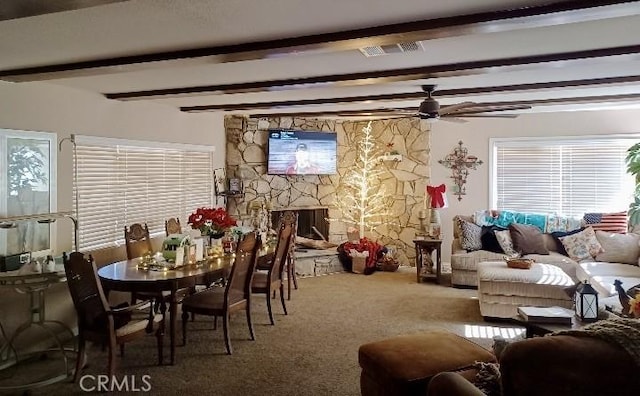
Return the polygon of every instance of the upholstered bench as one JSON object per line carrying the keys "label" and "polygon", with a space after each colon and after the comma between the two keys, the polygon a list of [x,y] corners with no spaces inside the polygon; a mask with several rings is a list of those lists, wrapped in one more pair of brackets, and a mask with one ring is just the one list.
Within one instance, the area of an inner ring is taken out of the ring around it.
{"label": "upholstered bench", "polygon": [[538,306],[542,307],[557,306],[572,308],[572,301],[565,291],[566,288],[574,285],[573,279],[560,268],[554,265],[535,262],[530,269],[523,269],[509,268],[504,261],[479,262],[477,271],[478,283],[478,296],[481,314],[486,318],[511,318],[517,315],[517,306]]}
{"label": "upholstered bench", "polygon": [[476,371],[472,366],[477,361],[494,362],[495,358],[493,354],[480,346],[460,336],[444,331],[432,331],[418,334],[400,336],[361,345],[359,349],[359,363],[362,369],[360,382],[362,396],[380,396],[417,395],[424,396],[429,382],[433,376],[444,371],[451,371],[458,372],[470,380],[474,378]]}

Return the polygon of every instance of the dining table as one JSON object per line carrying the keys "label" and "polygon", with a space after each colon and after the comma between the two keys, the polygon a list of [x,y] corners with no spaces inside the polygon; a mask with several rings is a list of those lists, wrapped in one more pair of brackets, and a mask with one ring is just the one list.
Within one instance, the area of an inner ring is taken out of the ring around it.
{"label": "dining table", "polygon": [[[133,293],[140,292],[148,292],[160,294],[166,291],[170,292],[169,305],[170,365],[175,365],[177,321],[177,308],[179,304],[181,295],[178,291],[182,289],[194,289],[196,285],[208,285],[221,278],[227,278],[235,258],[235,253],[214,255],[192,264],[187,264],[176,268],[164,267],[160,268],[146,265],[143,258],[125,260],[106,265],[97,271],[106,295],[111,291],[129,292]],[[259,253],[258,262],[262,264],[273,260],[273,248],[262,248]],[[162,312],[166,311],[165,302],[162,298]]]}

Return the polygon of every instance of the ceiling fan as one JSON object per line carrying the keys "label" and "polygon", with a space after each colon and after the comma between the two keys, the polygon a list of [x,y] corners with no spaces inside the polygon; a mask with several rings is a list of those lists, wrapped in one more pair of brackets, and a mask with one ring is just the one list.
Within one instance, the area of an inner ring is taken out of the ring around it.
{"label": "ceiling fan", "polygon": [[415,108],[400,108],[376,109],[368,111],[362,111],[358,114],[374,117],[391,117],[396,118],[415,117],[428,120],[436,120],[440,118],[447,118],[448,121],[461,122],[467,122],[460,117],[473,117],[514,118],[518,116],[517,114],[491,114],[496,112],[531,109],[531,106],[525,105],[510,105],[506,104],[478,103],[468,101],[441,107],[438,101],[432,96],[437,86],[435,85],[423,85],[422,90],[426,93],[427,97],[421,102],[416,113]]}

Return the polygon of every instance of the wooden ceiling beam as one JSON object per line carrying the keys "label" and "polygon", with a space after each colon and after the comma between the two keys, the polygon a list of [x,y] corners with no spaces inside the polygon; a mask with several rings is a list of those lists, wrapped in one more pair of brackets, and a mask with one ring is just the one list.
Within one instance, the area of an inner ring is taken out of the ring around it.
{"label": "wooden ceiling beam", "polygon": [[[242,110],[269,109],[279,107],[306,106],[312,105],[335,104],[369,103],[379,101],[390,101],[420,99],[427,97],[425,91],[418,92],[344,97],[264,102],[248,103],[229,103],[216,105],[182,106],[181,110],[187,112]],[[606,85],[620,85],[640,82],[640,75],[626,76],[602,78],[571,80],[548,82],[492,86],[437,90],[433,93],[436,98],[457,97],[481,94],[526,92],[551,89],[585,87],[596,87]]]}
{"label": "wooden ceiling beam", "polygon": [[0,3],[0,21],[16,19],[42,15],[60,12],[69,11],[115,3],[124,2],[130,0],[84,0],[80,1],[76,0],[2,0]]}
{"label": "wooden ceiling beam", "polygon": [[454,16],[328,33],[246,43],[214,46],[82,61],[76,62],[20,68],[0,71],[0,79],[14,82],[46,80],[123,72],[160,67],[168,67],[208,63],[219,63],[260,59],[310,51],[337,51],[352,50],[369,46],[379,46],[411,41],[421,41],[430,39],[537,27],[640,14],[640,2],[625,0],[571,0],[560,1],[538,6]]}
{"label": "wooden ceiling beam", "polygon": [[[475,114],[481,114],[480,108],[486,108],[485,112],[491,112],[500,111],[499,108],[510,107],[521,107],[526,108],[540,106],[581,104],[597,104],[610,103],[631,102],[640,100],[640,93],[634,94],[606,95],[596,96],[574,97],[522,100],[491,102],[481,102],[476,104],[471,111]],[[417,106],[413,107],[397,108],[382,108],[372,109],[350,110],[312,111],[303,112],[293,110],[289,112],[259,113],[248,115],[252,118],[295,117],[319,117],[342,116],[356,116],[360,115],[367,116],[373,114],[387,114],[391,115],[402,113],[417,112]],[[461,116],[463,112],[452,114]],[[507,110],[518,110],[516,108]]]}
{"label": "wooden ceiling beam", "polygon": [[490,73],[548,68],[573,67],[596,61],[628,61],[640,58],[640,45],[627,46],[548,54],[484,60],[399,69],[384,70],[289,79],[254,81],[242,83],[164,89],[144,91],[112,93],[104,94],[106,98],[120,100],[143,100],[169,98],[201,95],[270,92],[275,88],[282,89],[308,89],[314,86],[325,88],[329,86],[357,86],[434,78],[486,74]]}

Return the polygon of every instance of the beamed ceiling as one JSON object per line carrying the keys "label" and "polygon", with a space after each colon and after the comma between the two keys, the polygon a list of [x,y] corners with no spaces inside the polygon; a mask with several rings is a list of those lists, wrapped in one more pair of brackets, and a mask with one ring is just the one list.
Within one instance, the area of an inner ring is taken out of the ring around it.
{"label": "beamed ceiling", "polygon": [[385,117],[415,114],[426,95],[420,86],[438,85],[433,95],[442,107],[471,101],[452,115],[469,118],[489,115],[507,117],[521,113],[637,106],[640,102],[640,1],[587,1],[449,0],[445,2],[418,0],[324,0],[217,1],[195,0],[93,0],[89,1],[5,0],[0,3],[0,80],[18,84],[55,84],[98,93],[108,100],[152,102],[184,112],[216,112],[256,116]]}

